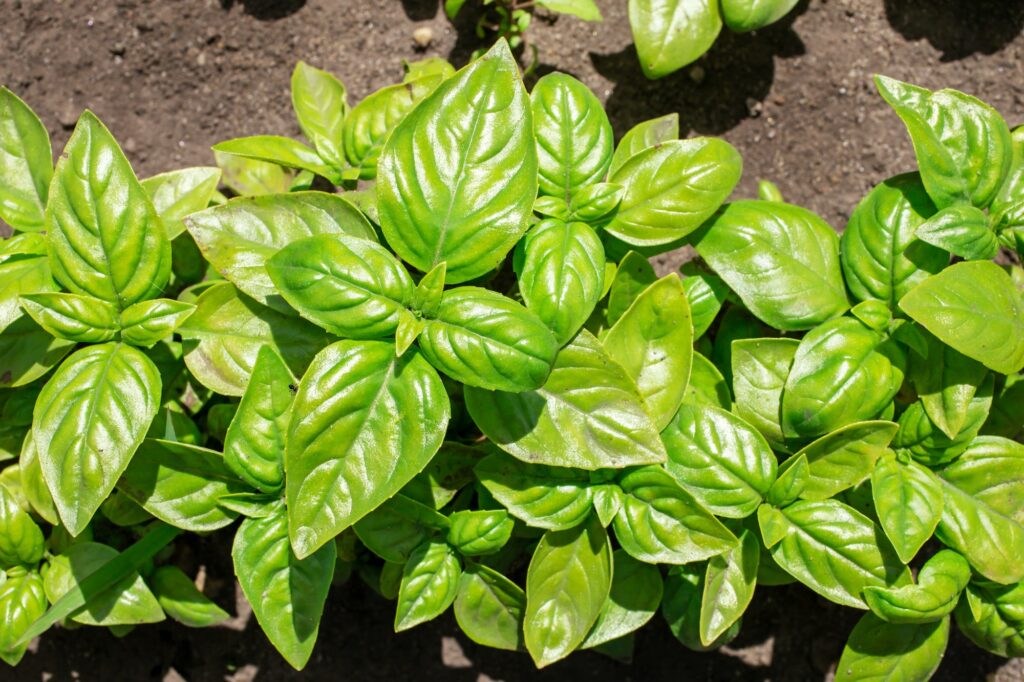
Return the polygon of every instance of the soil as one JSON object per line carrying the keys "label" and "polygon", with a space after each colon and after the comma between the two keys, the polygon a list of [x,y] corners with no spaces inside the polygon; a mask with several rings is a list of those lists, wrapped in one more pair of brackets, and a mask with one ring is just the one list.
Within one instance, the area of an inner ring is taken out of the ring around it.
{"label": "soil", "polygon": [[[758,178],[774,179],[788,200],[812,208],[839,230],[862,195],[876,182],[914,167],[913,151],[902,126],[873,90],[870,74],[881,73],[932,88],[953,87],[975,95],[999,108],[1011,124],[1024,122],[1024,0],[804,0],[790,16],[768,29],[745,35],[725,34],[699,63],[654,84],[643,79],[631,43],[624,0],[597,0],[606,20],[599,25],[539,14],[531,33],[540,51],[540,73],[558,69],[580,77],[605,103],[618,136],[640,120],[678,111],[684,135],[722,135],[742,152],[747,167],[737,195],[753,196]],[[342,77],[353,101],[402,77],[401,61],[439,54],[461,66],[478,45],[468,19],[451,26],[433,0],[0,0],[0,82],[21,95],[44,119],[59,150],[83,108],[93,109],[115,133],[141,176],[189,165],[212,164],[210,145],[226,138],[256,133],[300,134],[289,107],[289,75],[295,60],[303,59]],[[628,666],[592,653],[581,653],[538,674],[526,656],[480,649],[460,634],[450,616],[397,636],[391,630],[392,607],[357,585],[337,588],[329,603],[314,658],[304,675],[293,673],[264,640],[255,623],[242,617],[230,628],[193,631],[171,624],[140,628],[118,641],[104,630],[55,631],[47,634],[17,670],[0,669],[1,680],[328,680],[416,679],[470,681],[538,679],[651,680],[817,680],[830,678],[841,647],[857,616],[796,587],[768,588],[758,592],[739,639],[722,652],[695,655],[676,643],[662,623],[648,627],[639,638],[634,662]],[[1024,663],[983,654],[955,633],[937,680],[1024,680]],[[222,534],[197,543],[216,598],[228,607],[235,602],[227,554],[230,540]],[[429,27],[433,37],[427,49],[417,48],[412,32]],[[663,270],[679,262],[675,255],[660,263]]]}

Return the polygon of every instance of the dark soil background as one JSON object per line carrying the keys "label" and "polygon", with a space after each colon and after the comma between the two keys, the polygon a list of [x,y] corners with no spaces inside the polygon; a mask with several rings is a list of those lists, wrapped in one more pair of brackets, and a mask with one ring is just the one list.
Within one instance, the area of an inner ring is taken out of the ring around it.
{"label": "dark soil background", "polygon": [[[606,21],[597,25],[538,15],[532,34],[540,49],[541,73],[557,68],[579,77],[605,102],[618,136],[640,120],[678,111],[685,135],[721,135],[739,148],[747,166],[738,194],[753,195],[758,177],[775,180],[788,200],[812,208],[839,230],[860,197],[875,183],[914,166],[913,152],[901,123],[874,92],[870,74],[882,73],[932,88],[953,87],[975,95],[999,108],[1011,124],[1024,123],[1024,0],[804,0],[789,18],[754,35],[724,35],[698,64],[653,84],[642,77],[631,42],[624,0],[598,0]],[[461,65],[478,45],[467,22],[453,27],[431,0],[0,0],[0,81],[22,96],[43,117],[60,149],[83,108],[93,109],[115,133],[141,176],[189,165],[212,164],[211,143],[256,132],[299,135],[290,110],[289,75],[298,58],[334,72],[347,84],[352,102],[402,77],[402,60],[440,54]],[[463,638],[451,617],[397,636],[391,631],[392,607],[356,584],[335,589],[323,621],[319,645],[305,674],[293,673],[264,640],[255,623],[241,617],[230,627],[192,632],[171,623],[142,628],[117,641],[104,630],[55,631],[47,634],[15,671],[0,667],[0,680],[161,680],[165,682],[406,679],[481,682],[501,680],[828,680],[856,615],[794,587],[759,589],[740,638],[720,653],[695,654],[677,644],[659,618],[639,636],[635,662],[628,666],[585,652],[538,674],[526,656],[485,650]],[[938,681],[1024,680],[1024,660],[1005,661],[976,650],[959,635],[954,635]],[[212,595],[226,607],[236,603],[227,553],[231,541],[223,534],[198,543]],[[426,26],[434,35],[427,49],[417,49],[412,32]]]}

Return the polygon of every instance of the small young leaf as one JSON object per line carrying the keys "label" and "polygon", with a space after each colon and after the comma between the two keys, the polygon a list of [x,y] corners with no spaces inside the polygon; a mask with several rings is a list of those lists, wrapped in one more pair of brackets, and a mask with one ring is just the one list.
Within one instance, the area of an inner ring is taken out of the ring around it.
{"label": "small young leaf", "polygon": [[446,542],[430,540],[424,543],[413,552],[406,563],[402,574],[395,619],[395,631],[400,632],[433,619],[442,614],[456,599],[462,570],[458,557]]}
{"label": "small young leaf", "polygon": [[880,523],[903,563],[909,563],[934,532],[942,516],[944,496],[941,484],[934,474],[912,460],[902,461],[891,451],[879,458],[871,477],[871,487],[875,510]]}
{"label": "small young leaf", "polygon": [[626,132],[616,147],[608,172],[609,176],[615,174],[622,165],[635,155],[649,148],[671,140],[679,139],[679,116],[676,112],[661,117],[641,122]]}
{"label": "small young leaf", "polygon": [[454,614],[460,629],[473,641],[484,646],[513,651],[524,649],[523,634],[523,615],[526,608],[526,596],[523,590],[498,572],[483,565],[475,564],[466,568],[460,579],[459,589],[454,604]]}
{"label": "small young leaf", "polygon": [[36,571],[25,571],[20,573],[13,573],[4,580],[0,580],[0,622],[3,626],[0,630],[0,659],[12,666],[16,666],[27,649],[28,643],[19,643],[31,625],[45,613],[47,606],[47,600],[42,579]]}
{"label": "small young leaf", "polygon": [[661,78],[693,62],[709,49],[721,30],[722,20],[718,3],[711,0],[698,0],[694,2],[683,0],[669,0],[665,2],[654,0],[629,0],[629,21],[643,72],[650,79]]}
{"label": "small young leaf", "polygon": [[122,339],[129,344],[150,348],[163,339],[171,335],[197,309],[194,304],[161,298],[137,303],[125,309],[121,314]]}
{"label": "small young leaf", "polygon": [[505,510],[467,510],[452,513],[449,518],[451,524],[446,537],[448,544],[465,556],[472,556],[493,554],[499,551],[510,539],[515,524]]}
{"label": "small young leaf", "polygon": [[343,167],[345,158],[342,146],[342,126],[348,112],[347,95],[344,85],[331,74],[299,61],[294,68],[291,78],[291,99],[296,116],[303,133],[313,144],[321,158],[338,170]]}
{"label": "small young leaf", "polygon": [[103,343],[114,339],[120,329],[119,310],[112,304],[92,296],[55,292],[25,295],[20,298],[24,310],[41,326],[48,332],[56,337],[82,343]]}
{"label": "small young leaf", "polygon": [[967,260],[990,260],[998,253],[999,245],[996,235],[990,227],[988,217],[984,212],[972,206],[958,205],[942,209],[918,228],[915,233],[919,239]]}
{"label": "small young leaf", "polygon": [[594,493],[588,474],[577,469],[525,463],[504,453],[496,453],[484,458],[475,467],[476,476],[491,495],[514,516],[530,526],[552,530],[565,530],[579,525],[590,513]]}
{"label": "small young leaf", "polygon": [[739,544],[727,553],[710,558],[707,565],[700,611],[700,641],[706,646],[710,646],[727,632],[742,616],[754,596],[760,555],[760,546],[756,533],[746,529],[739,537]]}
{"label": "small young leaf", "polygon": [[971,570],[969,564],[962,556],[951,550],[941,550],[927,561],[918,573],[917,584],[896,588],[883,588],[871,585],[864,589],[864,598],[872,612],[881,619],[891,623],[924,623],[937,621],[952,613],[957,604],[961,593],[966,587],[971,578]]}
{"label": "small young leaf", "polygon": [[0,218],[15,229],[25,232],[38,232],[45,229],[44,209],[47,203],[48,189],[53,171],[52,154],[49,136],[45,127],[34,112],[24,102],[5,87],[0,87],[0,147],[4,152],[0,157]]}
{"label": "small young leaf", "polygon": [[218,624],[230,618],[229,614],[200,592],[192,580],[176,566],[166,565],[155,570],[149,580],[150,586],[164,612],[173,619],[189,627],[207,627]]}
{"label": "small young leaf", "polygon": [[222,173],[219,168],[203,167],[194,167],[163,173],[141,180],[141,185],[150,198],[156,211],[163,223],[169,239],[173,240],[185,231],[184,217],[207,208],[216,191]]}

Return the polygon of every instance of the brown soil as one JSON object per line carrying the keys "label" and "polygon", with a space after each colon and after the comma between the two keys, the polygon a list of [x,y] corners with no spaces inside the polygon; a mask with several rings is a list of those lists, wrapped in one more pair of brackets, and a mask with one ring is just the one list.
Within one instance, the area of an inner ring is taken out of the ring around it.
{"label": "brown soil", "polygon": [[[562,69],[585,81],[606,104],[618,135],[640,120],[676,111],[687,134],[722,135],[742,151],[747,169],[738,194],[753,195],[758,177],[774,179],[789,200],[812,208],[838,229],[869,186],[914,166],[913,152],[898,121],[872,90],[870,74],[882,73],[933,88],[952,87],[974,94],[998,107],[1011,123],[1024,122],[1024,2],[1017,0],[806,0],[782,23],[752,35],[724,35],[699,65],[652,84],[639,71],[625,16],[626,0],[597,0],[607,20],[602,24],[539,17],[533,31],[542,61],[540,72]],[[462,64],[477,44],[468,25],[451,26],[432,0],[0,0],[0,82],[23,96],[49,126],[59,150],[82,108],[92,108],[120,139],[141,176],[212,161],[209,145],[232,136],[260,133],[299,134],[290,110],[287,78],[299,58],[340,75],[354,100],[400,78],[402,60],[437,54]],[[465,640],[449,617],[398,636],[391,632],[392,607],[357,586],[336,589],[329,604],[315,656],[304,676],[293,674],[267,644],[252,621],[240,631],[221,628],[197,633],[172,624],[141,628],[118,641],[103,630],[54,631],[13,671],[0,669],[2,680],[177,680],[396,679],[455,680],[586,679],[607,680],[818,680],[827,678],[857,616],[793,587],[760,589],[739,640],[726,653],[694,654],[678,645],[660,622],[643,632],[631,667],[585,652],[538,674],[525,656],[484,650]],[[1024,664],[982,654],[955,634],[938,680],[1024,680]],[[226,535],[199,542],[221,602],[232,605]],[[429,26],[435,39],[425,51],[416,50],[412,33]]]}

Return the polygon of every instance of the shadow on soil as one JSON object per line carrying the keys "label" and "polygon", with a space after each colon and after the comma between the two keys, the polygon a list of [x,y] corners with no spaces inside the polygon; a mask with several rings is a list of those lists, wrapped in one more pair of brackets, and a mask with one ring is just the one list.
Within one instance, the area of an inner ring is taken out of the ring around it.
{"label": "shadow on soil", "polygon": [[908,40],[926,39],[933,47],[942,52],[941,61],[955,61],[976,53],[994,54],[1011,42],[1020,32],[1024,24],[1024,0],[885,0],[886,17],[892,27]]}

